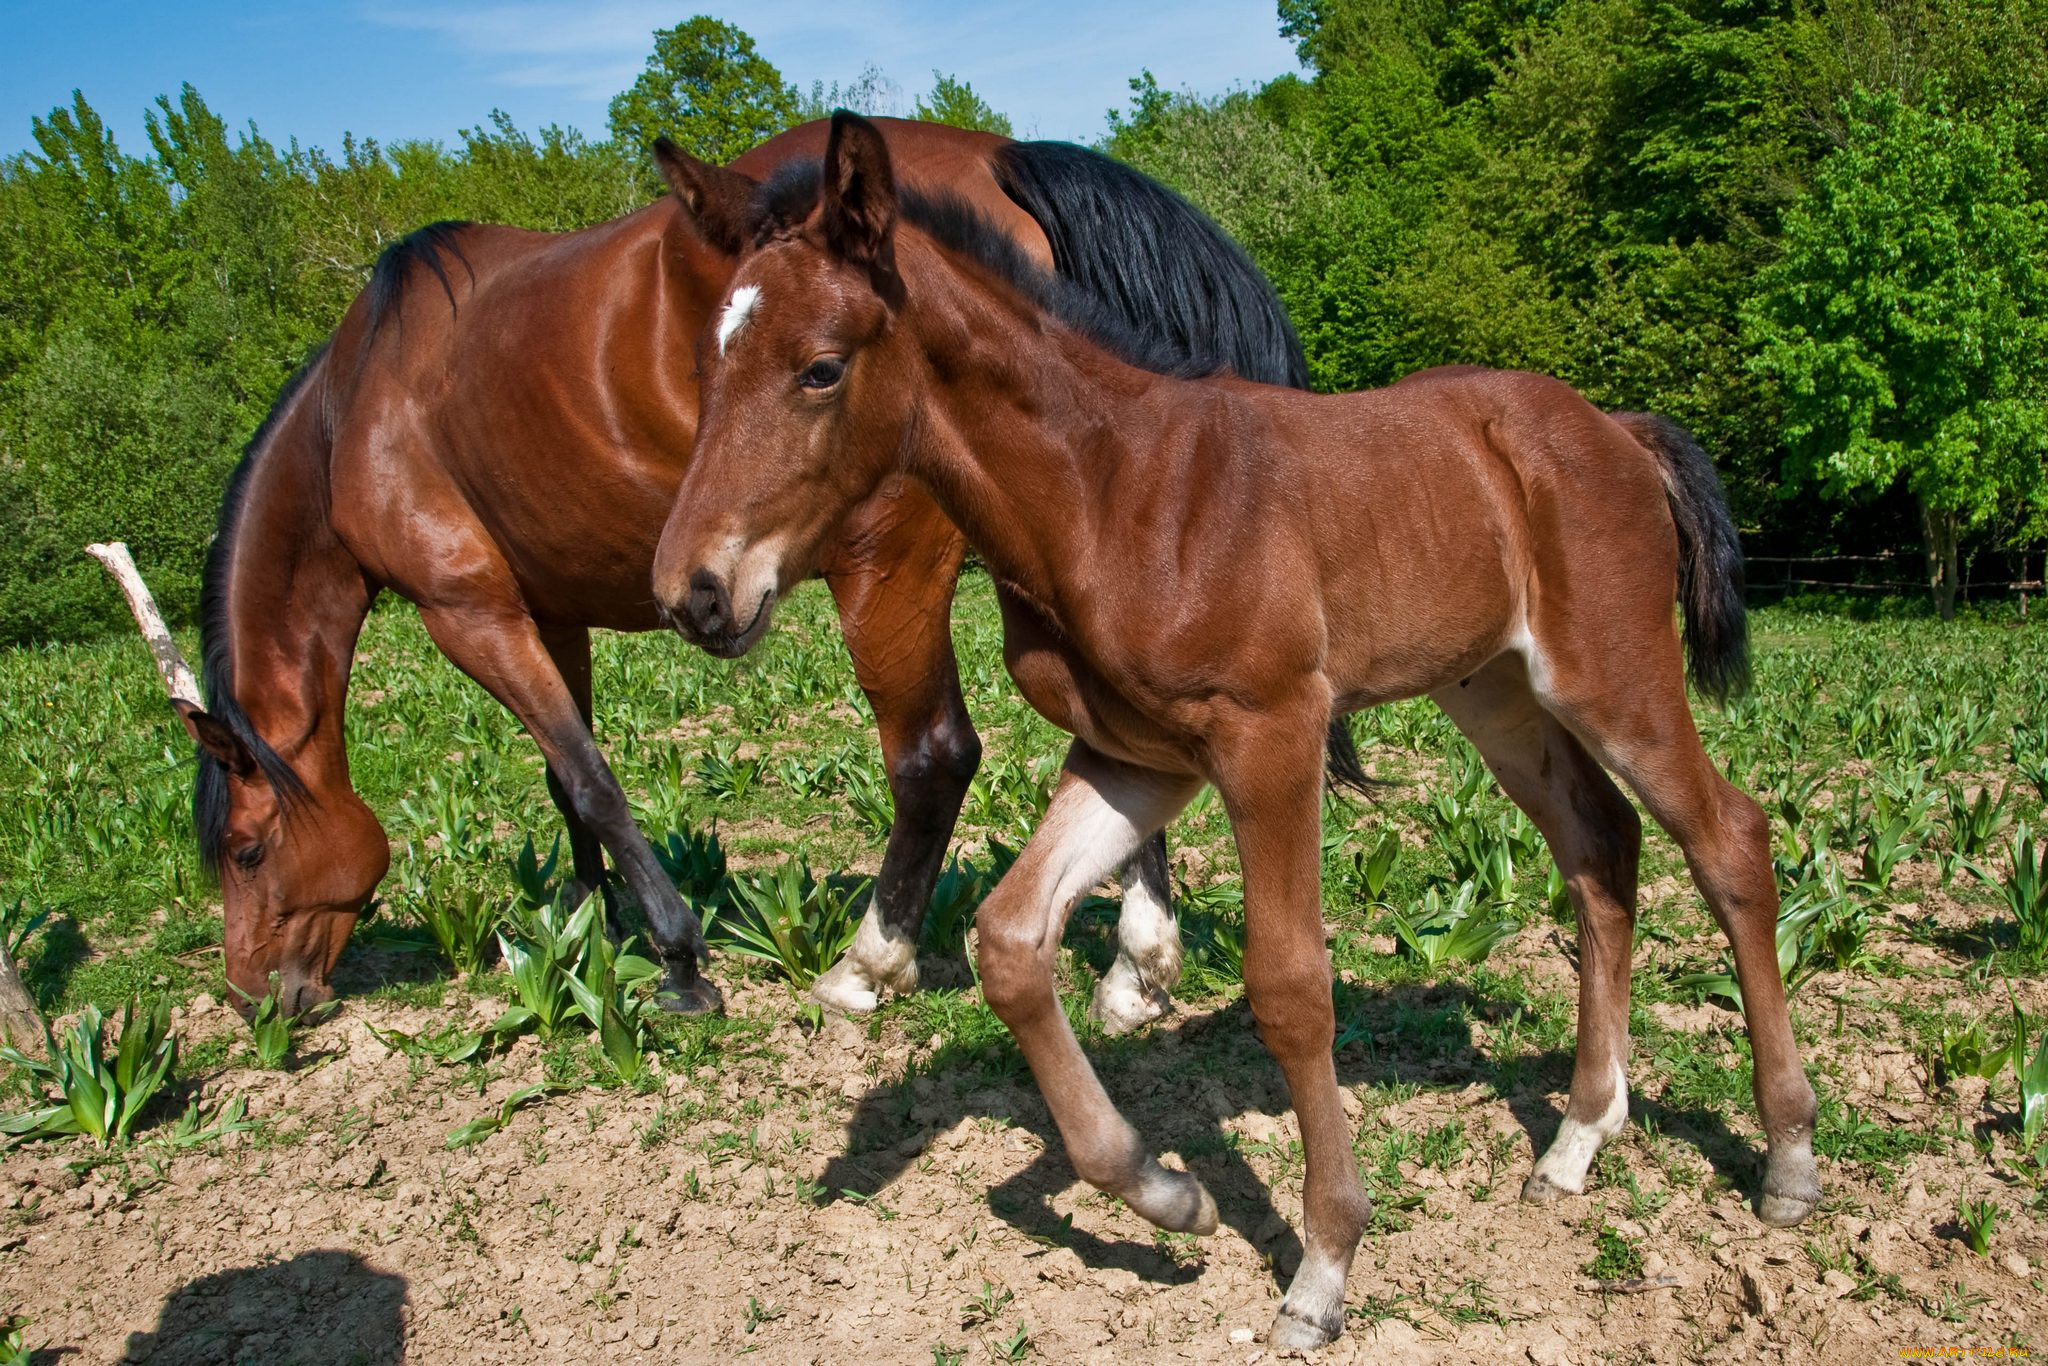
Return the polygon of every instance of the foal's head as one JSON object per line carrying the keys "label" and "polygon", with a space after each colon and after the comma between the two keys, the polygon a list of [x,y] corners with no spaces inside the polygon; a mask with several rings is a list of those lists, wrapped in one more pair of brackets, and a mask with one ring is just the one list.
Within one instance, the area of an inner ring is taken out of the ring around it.
{"label": "foal's head", "polygon": [[662,169],[709,239],[732,241],[741,252],[728,290],[697,343],[700,411],[694,454],[656,554],[654,588],[662,608],[684,636],[718,656],[740,656],[764,633],[777,597],[808,574],[845,514],[874,491],[897,463],[914,407],[917,357],[898,321],[904,291],[895,258],[896,190],[882,135],[867,121],[842,112],[834,120],[821,170],[752,187],[737,222],[732,176],[663,147]]}

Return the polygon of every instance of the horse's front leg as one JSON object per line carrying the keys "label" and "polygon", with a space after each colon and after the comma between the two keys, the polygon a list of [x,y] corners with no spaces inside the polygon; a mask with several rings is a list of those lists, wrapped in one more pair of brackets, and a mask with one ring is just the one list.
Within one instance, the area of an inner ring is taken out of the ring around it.
{"label": "horse's front leg", "polygon": [[1249,717],[1211,737],[1217,784],[1231,819],[1243,871],[1247,929],[1244,975],[1247,996],[1262,1039],[1283,1070],[1300,1129],[1305,1158],[1303,1257],[1270,1332],[1273,1347],[1303,1349],[1325,1345],[1342,1331],[1348,1270],[1373,1208],[1357,1171],[1333,1061],[1334,1025],[1331,966],[1322,928],[1318,848],[1323,742],[1327,717],[1306,704],[1293,714],[1280,710]]}
{"label": "horse's front leg", "polygon": [[1119,874],[1123,895],[1118,924],[1118,953],[1098,984],[1089,1010],[1109,1035],[1125,1034],[1165,1015],[1172,1007],[1170,992],[1180,979],[1183,963],[1181,933],[1171,898],[1165,835],[1162,830],[1146,841]]}
{"label": "horse's front leg", "polygon": [[884,991],[907,993],[917,986],[916,950],[928,902],[982,749],[962,697],[950,632],[951,605],[964,545],[959,533],[921,492],[901,487],[856,509],[824,574],[838,608],[844,637],[860,684],[875,714],[894,803],[894,814],[873,899],[848,954],[813,985],[812,996],[821,1004],[854,1014],[874,1010]]}
{"label": "horse's front leg", "polygon": [[698,971],[706,953],[699,920],[681,899],[630,816],[625,795],[578,708],[577,702],[529,616],[502,606],[466,603],[421,606],[422,620],[441,652],[518,717],[541,749],[570,806],[610,854],[648,918],[653,944],[665,971],[656,997],[665,1009],[686,1015],[715,1011],[723,1005],[719,990]]}
{"label": "horse's front leg", "polygon": [[1076,1039],[1058,1000],[1053,973],[1063,926],[1080,896],[1137,852],[1139,845],[1175,815],[1200,786],[1197,777],[1142,770],[1107,758],[1076,741],[1047,813],[1016,862],[978,912],[978,961],[984,998],[1017,1039],[1057,1124],[1076,1172],[1087,1182],[1126,1201],[1138,1213],[1163,1229],[1211,1233],[1217,1224],[1216,1204],[1195,1176],[1162,1168],[1112,1103]]}

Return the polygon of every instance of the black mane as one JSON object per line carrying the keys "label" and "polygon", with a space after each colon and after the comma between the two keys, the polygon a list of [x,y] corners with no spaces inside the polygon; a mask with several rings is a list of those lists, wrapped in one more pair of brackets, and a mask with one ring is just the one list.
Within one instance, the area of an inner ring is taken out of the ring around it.
{"label": "black mane", "polygon": [[[228,726],[246,745],[287,813],[304,799],[307,790],[296,772],[256,731],[236,698],[233,679],[231,618],[227,587],[236,532],[252,475],[274,429],[326,353],[323,344],[285,384],[268,415],[248,443],[227,484],[203,572],[200,603],[201,671],[207,712]],[[224,844],[229,802],[227,772],[222,762],[201,748],[194,785],[193,814],[202,866],[209,876],[218,877]]]}
{"label": "black mane", "polygon": [[388,244],[379,255],[366,288],[368,309],[365,344],[375,336],[386,316],[395,314],[414,265],[425,266],[439,282],[453,311],[458,304],[443,256],[452,257],[467,271],[473,284],[475,279],[474,269],[461,249],[459,235],[473,224],[458,220],[444,220],[428,224]]}

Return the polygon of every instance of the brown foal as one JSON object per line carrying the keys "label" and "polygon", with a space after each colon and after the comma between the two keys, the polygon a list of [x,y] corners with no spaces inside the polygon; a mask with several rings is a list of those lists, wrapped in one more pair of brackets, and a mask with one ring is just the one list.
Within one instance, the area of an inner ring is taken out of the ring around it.
{"label": "brown foal", "polygon": [[716,333],[699,343],[702,420],[693,459],[656,556],[656,594],[695,639],[724,655],[747,649],[850,508],[900,474],[921,484],[982,553],[999,585],[1009,667],[1033,706],[1076,736],[1048,816],[979,915],[982,988],[1025,1052],[1079,1174],[1169,1230],[1211,1231],[1216,1207],[1195,1177],[1160,1166],[1106,1095],[1059,1007],[1052,968],[1070,908],[1210,782],[1223,798],[1240,852],[1246,897],[1245,987],[1261,1036],[1285,1072],[1307,1156],[1304,1256],[1271,1332],[1274,1345],[1313,1347],[1341,1331],[1346,1275],[1369,1213],[1334,1072],[1332,982],[1318,897],[1323,734],[1333,714],[1427,693],[1451,715],[1548,840],[1580,918],[1581,997],[1577,1062],[1562,1128],[1523,1189],[1533,1201],[1582,1190],[1591,1157],[1627,1120],[1628,998],[1640,825],[1606,770],[1620,775],[1674,839],[1735,950],[1769,1150],[1759,1213],[1776,1225],[1805,1218],[1821,1195],[1811,1147],[1815,1102],[1797,1055],[1775,957],[1776,896],[1762,814],[1707,759],[1690,715],[1673,595],[1683,606],[1695,677],[1712,691],[1739,682],[1746,666],[1737,549],[1717,479],[1699,447],[1663,418],[1605,416],[1563,383],[1533,375],[1464,369],[1424,372],[1383,390],[1327,398],[1225,378],[1168,378],[1126,362],[1142,349],[1013,252],[965,206],[896,189],[887,148],[864,120],[840,115],[820,171],[785,174],[757,195]]}

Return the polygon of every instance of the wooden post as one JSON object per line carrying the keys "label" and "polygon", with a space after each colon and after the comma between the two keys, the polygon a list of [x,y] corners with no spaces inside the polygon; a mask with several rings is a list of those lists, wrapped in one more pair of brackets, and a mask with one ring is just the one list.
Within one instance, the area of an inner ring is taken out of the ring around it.
{"label": "wooden post", "polygon": [[0,940],[0,1043],[8,1044],[28,1055],[41,1057],[45,1050],[46,1024],[22,981],[5,942]]}
{"label": "wooden post", "polygon": [[165,624],[123,541],[87,545],[85,552],[100,562],[116,580],[152,654],[165,686],[172,699],[199,705],[203,696],[198,680],[183,657]]}

